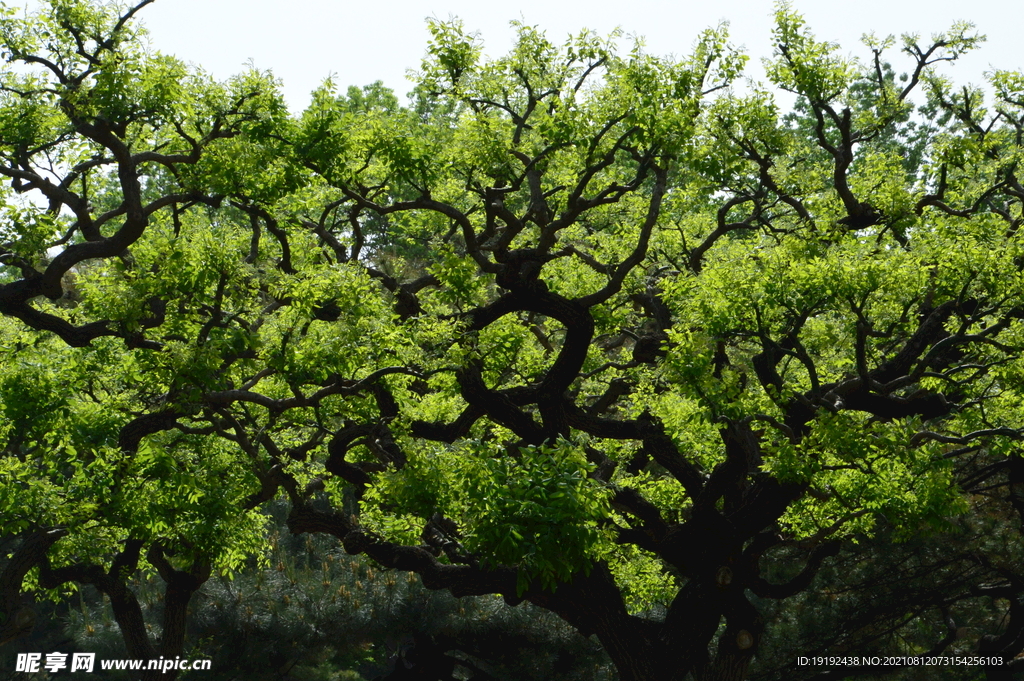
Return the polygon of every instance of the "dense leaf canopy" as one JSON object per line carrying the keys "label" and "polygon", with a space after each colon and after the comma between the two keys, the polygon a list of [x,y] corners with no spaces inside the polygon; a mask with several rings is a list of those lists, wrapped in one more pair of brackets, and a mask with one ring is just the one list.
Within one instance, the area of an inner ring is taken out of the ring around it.
{"label": "dense leaf canopy", "polygon": [[[767,84],[740,81],[746,58],[729,45],[724,27],[706,31],[685,59],[661,58],[585,31],[557,45],[538,28],[519,24],[513,50],[492,60],[457,21],[436,22],[408,107],[379,84],[341,92],[328,80],[300,115],[289,115],[270,73],[248,72],[222,84],[148,47],[132,8],[54,0],[28,19],[3,8],[0,101],[0,354],[0,520],[7,559],[0,577],[0,641],[25,633],[32,619],[24,594],[91,584],[109,597],[129,652],[138,658],[181,654],[188,601],[212,573],[232,574],[266,553],[263,504],[287,497],[291,532],[327,534],[385,567],[418,573],[426,587],[544,607],[604,645],[623,680],[843,677],[826,669],[798,668],[778,653],[990,654],[989,678],[1005,678],[1024,645],[1023,576],[1016,567],[1024,478],[1022,401],[1024,75],[994,70],[987,90],[953,86],[938,69],[982,41],[964,24],[932,38],[867,38],[861,61],[814,37],[791,7],[778,6]],[[150,638],[127,576],[148,569],[167,583],[162,634]],[[798,604],[816,624],[782,640]],[[873,604],[870,583],[892,574],[889,601]]]}

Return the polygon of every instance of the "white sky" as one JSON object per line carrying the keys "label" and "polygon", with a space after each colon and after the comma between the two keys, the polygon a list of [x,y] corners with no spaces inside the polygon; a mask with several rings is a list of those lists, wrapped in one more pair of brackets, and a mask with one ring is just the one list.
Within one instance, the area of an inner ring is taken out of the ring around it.
{"label": "white sky", "polygon": [[[728,20],[733,41],[748,48],[755,76],[760,77],[760,57],[770,55],[771,0],[649,0],[570,2],[563,0],[518,0],[511,2],[456,0],[392,0],[388,1],[296,0],[287,3],[273,0],[160,0],[140,12],[156,48],[202,66],[219,79],[241,71],[250,58],[258,69],[271,69],[284,83],[285,94],[293,111],[307,105],[309,92],[333,72],[341,88],[382,80],[403,98],[410,88],[405,71],[418,68],[427,42],[426,17],[460,16],[468,29],[479,32],[489,54],[503,54],[513,37],[508,21],[518,18],[542,28],[556,43],[585,27],[605,34],[616,27],[645,37],[649,53],[685,55],[702,29]],[[949,72],[958,81],[978,82],[991,66],[1007,69],[1024,69],[1024,1],[1012,0],[795,0],[795,7],[804,14],[816,37],[841,43],[844,53],[865,55],[858,40],[870,30],[882,35],[915,32],[926,38],[957,20],[973,21],[989,41]]]}
{"label": "white sky", "polygon": [[[761,78],[760,58],[770,54],[772,0],[647,0],[572,2],[564,0],[517,0],[510,2],[455,0],[393,0],[389,1],[303,0],[159,0],[140,13],[156,48],[201,66],[217,78],[226,78],[244,69],[247,60],[281,78],[290,107],[298,111],[308,103],[308,93],[333,72],[340,88],[382,80],[403,99],[410,88],[405,72],[418,67],[427,42],[426,17],[460,16],[469,30],[478,31],[489,54],[501,54],[508,48],[512,36],[509,21],[516,18],[545,29],[550,39],[560,43],[568,35],[586,27],[605,34],[616,27],[645,37],[649,53],[685,55],[702,29],[729,20],[733,42],[744,46],[752,57],[748,72]],[[1024,69],[1024,0],[794,0],[817,38],[838,42],[846,54],[867,55],[858,41],[863,33],[873,31],[881,35],[914,32],[926,38],[957,20],[973,21],[989,41],[948,72],[959,82],[979,82],[988,68]]]}

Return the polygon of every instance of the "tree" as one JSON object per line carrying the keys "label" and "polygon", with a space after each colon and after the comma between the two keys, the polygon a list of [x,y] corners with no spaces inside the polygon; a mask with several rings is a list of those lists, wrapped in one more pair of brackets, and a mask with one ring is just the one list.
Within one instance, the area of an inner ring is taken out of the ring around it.
{"label": "tree", "polygon": [[[328,81],[300,117],[289,120],[266,77],[251,73],[224,87],[184,75],[173,59],[145,55],[131,36],[132,11],[112,15],[68,0],[53,0],[50,19],[5,23],[7,54],[43,72],[7,75],[1,172],[17,193],[43,195],[50,208],[12,207],[0,309],[46,366],[80,365],[73,401],[107,416],[117,444],[65,445],[68,424],[39,422],[39,441],[12,440],[4,464],[19,467],[33,489],[54,456],[145,464],[148,455],[197,473],[175,486],[225,500],[204,522],[147,526],[136,509],[108,520],[125,546],[184,546],[164,567],[179,571],[200,565],[188,527],[215,527],[285,493],[291,532],[332,534],[348,550],[459,596],[494,594],[550,610],[604,646],[623,680],[743,679],[796,598],[807,602],[857,578],[827,568],[854,555],[894,567],[910,595],[876,609],[856,600],[823,616],[840,636],[807,642],[808,651],[849,644],[892,653],[976,649],[1008,663],[1021,650],[1020,577],[1004,560],[1011,553],[968,536],[960,568],[895,545],[917,535],[977,527],[994,507],[1001,536],[1017,541],[1009,511],[1022,509],[1019,493],[1022,187],[1018,167],[1024,130],[1024,76],[995,71],[991,110],[979,90],[956,91],[932,69],[978,45],[969,25],[957,25],[928,44],[903,37],[910,70],[900,84],[885,56],[895,41],[869,38],[870,60],[854,63],[812,37],[795,11],[779,6],[769,84],[733,92],[744,61],[719,29],[707,31],[687,59],[664,59],[584,32],[558,47],[536,28],[521,25],[511,53],[490,61],[457,22],[435,22],[410,109],[376,86],[339,95]],[[18,564],[74,579],[78,550],[67,520],[26,515],[25,536],[53,538]],[[957,615],[990,626],[991,638],[957,639]],[[232,556],[253,548],[246,529],[213,553]],[[783,116],[770,88],[796,93],[800,105]],[[991,595],[1010,602],[1008,626],[997,630],[1001,609],[981,607]],[[174,476],[166,468],[148,473],[157,488]],[[820,670],[819,679],[874,670]],[[917,110],[910,98],[923,88],[928,102]],[[937,593],[927,576],[956,587]]]}
{"label": "tree", "polygon": [[[247,502],[251,475],[233,464],[214,433],[198,430],[159,437],[158,418],[146,414],[154,398],[131,351],[155,346],[141,332],[165,321],[161,298],[136,290],[142,300],[104,286],[111,266],[122,284],[139,267],[153,267],[139,238],[179,224],[174,218],[154,230],[151,223],[164,212],[174,215],[198,203],[218,204],[219,198],[196,190],[178,168],[195,164],[210,146],[281,118],[285,109],[267,76],[253,73],[222,86],[186,69],[174,59],[148,53],[132,23],[135,13],[152,0],[128,9],[74,2],[52,2],[47,12],[21,20],[6,6],[0,24],[6,68],[0,88],[0,174],[11,182],[5,190],[0,305],[3,311],[4,360],[0,401],[4,416],[0,518],[10,554],[0,577],[0,643],[29,629],[35,617],[21,595],[22,582],[53,591],[67,584],[93,585],[109,598],[130,655],[141,659],[181,654],[188,601],[213,570],[237,570],[262,534],[262,516]],[[158,643],[150,639],[128,578],[141,564],[158,573],[166,584],[164,614]],[[94,312],[106,313],[104,299],[113,305],[115,318],[94,319]]]}
{"label": "tree", "polygon": [[[599,646],[581,637],[553,614],[532,607],[508,608],[495,596],[455,599],[449,593],[425,591],[415,575],[379,570],[363,557],[348,557],[332,537],[290,534],[285,524],[286,504],[276,501],[268,510],[271,518],[266,567],[240,570],[233,578],[211,578],[194,600],[187,650],[192,658],[211,659],[213,672],[226,679],[290,679],[321,680],[391,678],[424,674],[424,669],[460,667],[483,678],[508,680],[567,681],[575,679],[612,678],[612,668]],[[99,659],[124,657],[120,633],[103,602],[88,591],[72,599],[64,616],[69,622],[64,635],[73,638],[79,650],[96,652]],[[148,616],[147,623],[158,627],[163,590],[158,578],[132,585]]]}

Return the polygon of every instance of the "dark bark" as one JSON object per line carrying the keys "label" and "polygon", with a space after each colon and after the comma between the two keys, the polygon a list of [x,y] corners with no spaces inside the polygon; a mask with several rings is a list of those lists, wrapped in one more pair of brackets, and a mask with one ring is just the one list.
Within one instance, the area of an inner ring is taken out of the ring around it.
{"label": "dark bark", "polygon": [[[108,597],[129,657],[148,661],[160,656],[170,660],[183,654],[189,601],[210,575],[210,565],[202,559],[195,560],[188,571],[173,569],[158,545],[152,545],[146,557],[154,564],[165,583],[164,604],[161,641],[156,645],[150,640],[141,607],[134,593],[128,586],[128,578],[137,568],[144,542],[132,539],[126,542],[124,550],[117,554],[107,571],[95,564],[80,563],[54,568],[45,556],[40,565],[40,583],[45,588],[56,588],[67,582],[93,586]],[[138,674],[141,681],[173,681],[178,675],[177,669],[167,671],[144,669]]]}
{"label": "dark bark", "polygon": [[0,620],[0,645],[29,634],[32,630],[37,620],[36,614],[22,592],[22,583],[27,573],[35,567],[44,563],[47,551],[68,531],[58,528],[53,528],[27,533],[0,573],[0,612],[3,616]]}

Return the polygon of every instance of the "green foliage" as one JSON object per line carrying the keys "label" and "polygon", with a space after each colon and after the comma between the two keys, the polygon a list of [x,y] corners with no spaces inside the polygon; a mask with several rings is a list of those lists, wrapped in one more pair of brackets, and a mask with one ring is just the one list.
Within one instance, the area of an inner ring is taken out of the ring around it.
{"label": "green foliage", "polygon": [[[905,76],[887,61],[896,39],[866,36],[863,63],[816,39],[789,4],[778,5],[768,83],[733,92],[745,62],[722,26],[703,33],[688,57],[667,58],[584,31],[557,45],[540,28],[517,23],[510,53],[491,59],[458,21],[434,22],[410,107],[379,83],[343,91],[329,78],[302,114],[290,117],[271,74],[249,71],[221,84],[146,45],[131,8],[56,0],[26,20],[5,9],[0,28],[5,69],[0,82],[0,173],[11,182],[0,209],[0,519],[18,547],[33,533],[57,528],[62,535],[21,579],[26,589],[48,583],[48,569],[117,566],[138,546],[141,576],[211,567],[226,622],[319,650],[300,665],[309,678],[329,676],[359,655],[355,638],[329,650],[307,620],[344,622],[345,633],[373,622],[325,552],[321,584],[298,586],[289,563],[275,573],[259,506],[287,496],[291,531],[329,534],[386,566],[422,573],[430,587],[530,600],[611,645],[624,678],[654,678],[678,653],[681,676],[748,668],[768,619],[785,629],[788,611],[763,604],[817,588],[809,603],[846,578],[822,567],[840,550],[885,561],[918,551],[914,542],[976,524],[979,494],[1001,494],[999,504],[1024,512],[1014,488],[1022,423],[1024,256],[1021,179],[1024,82],[1019,73],[993,71],[990,90],[955,88],[933,69],[981,43],[968,24],[957,24],[927,45],[904,35]],[[873,618],[854,601],[848,616],[918,627],[915,642],[934,635],[936,612],[964,607],[975,619],[978,594],[966,589]],[[389,574],[390,618],[412,599],[405,583]],[[304,601],[302,612],[280,610],[267,591]],[[775,103],[774,89],[798,95],[792,112]],[[277,667],[300,654],[281,649]]]}
{"label": "green foliage", "polygon": [[563,442],[550,446],[521,448],[512,461],[485,447],[431,453],[382,480],[364,499],[363,516],[369,526],[398,541],[415,542],[423,521],[436,511],[457,521],[464,527],[473,529],[464,536],[466,548],[485,557],[494,565],[518,565],[520,595],[535,580],[545,588],[554,589],[559,581],[569,580],[574,571],[590,564],[598,554],[603,537],[597,522],[607,515],[607,492],[586,478],[592,468],[573,443]]}

